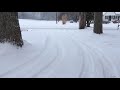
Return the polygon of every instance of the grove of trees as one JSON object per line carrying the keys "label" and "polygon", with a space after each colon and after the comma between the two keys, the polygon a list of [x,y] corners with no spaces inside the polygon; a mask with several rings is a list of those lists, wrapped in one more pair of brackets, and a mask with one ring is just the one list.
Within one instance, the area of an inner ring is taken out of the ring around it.
{"label": "grove of trees", "polygon": [[93,32],[97,34],[102,34],[103,33],[102,24],[102,19],[103,13],[101,12],[81,12],[80,15],[79,28],[80,29],[85,29],[86,25],[88,27],[90,27],[90,24],[91,20],[94,20],[94,27]]}
{"label": "grove of trees", "polygon": [[[19,47],[22,47],[24,43],[22,37],[20,28],[18,18],[18,12],[0,12],[0,43],[3,43],[8,42]],[[79,14],[79,29],[84,29],[86,26],[86,21],[87,23],[87,27],[91,26],[90,25],[90,21],[94,19],[94,27],[93,32],[97,34],[101,34],[103,33],[102,24],[102,14],[103,16],[102,12],[82,12],[78,13],[78,12],[71,18],[76,17],[78,17]],[[69,20],[70,18],[71,17],[73,13],[71,13],[70,17],[69,15]],[[71,12],[67,13],[68,14]],[[60,14],[61,15],[64,13]]]}

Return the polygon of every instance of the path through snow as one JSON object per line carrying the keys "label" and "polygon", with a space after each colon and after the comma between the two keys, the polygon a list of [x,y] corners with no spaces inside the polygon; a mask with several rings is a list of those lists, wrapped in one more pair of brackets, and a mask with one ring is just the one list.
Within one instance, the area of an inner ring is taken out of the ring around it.
{"label": "path through snow", "polygon": [[[22,32],[24,40],[26,40],[25,42],[25,46],[21,49],[16,49],[8,44],[0,44],[0,50],[1,48],[0,57],[1,57],[0,64],[0,77],[4,78],[5,77],[14,77],[12,78],[18,77],[22,78],[31,77],[35,78],[39,77],[60,78],[98,78],[96,77],[103,78],[107,78],[120,77],[120,66],[119,68],[120,61],[120,57],[118,53],[120,53],[120,41],[118,40],[120,37],[119,31],[105,31],[105,34],[101,35],[99,35],[93,34],[91,30],[80,30],[82,31],[76,30],[68,30],[70,31],[57,29],[55,30],[35,30],[34,32],[34,28],[31,32],[30,28],[28,31],[24,31]],[[118,60],[113,60],[117,57]],[[115,37],[111,37],[111,35],[113,36]],[[9,49],[9,51],[6,50]]]}

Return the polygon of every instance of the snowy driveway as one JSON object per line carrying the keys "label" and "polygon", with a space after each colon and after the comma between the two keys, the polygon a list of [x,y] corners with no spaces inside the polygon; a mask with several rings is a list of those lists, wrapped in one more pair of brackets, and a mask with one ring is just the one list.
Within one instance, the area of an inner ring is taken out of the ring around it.
{"label": "snowy driveway", "polygon": [[104,30],[104,34],[100,35],[97,35],[93,33],[91,29],[79,30],[78,29],[74,30],[58,30],[60,29],[52,30],[36,30],[32,29],[34,30],[23,31],[22,33],[25,44],[23,48],[21,49],[17,49],[12,46],[8,44],[0,44],[0,73],[0,77],[2,78],[7,77],[11,77],[16,78],[14,77],[25,78],[35,78],[39,77],[50,78],[107,78],[120,77],[120,54],[119,56],[120,50],[120,31],[116,30]]}

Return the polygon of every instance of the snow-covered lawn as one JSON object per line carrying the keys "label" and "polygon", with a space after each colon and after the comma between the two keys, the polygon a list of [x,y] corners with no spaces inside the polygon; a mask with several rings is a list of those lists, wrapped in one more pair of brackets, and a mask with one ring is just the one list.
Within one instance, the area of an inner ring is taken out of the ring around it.
{"label": "snow-covered lawn", "polygon": [[48,78],[46,77],[53,78],[90,78],[107,78],[120,77],[120,30],[117,30],[117,24],[104,24],[104,34],[100,35],[94,34],[92,30],[93,25],[92,24],[90,28],[86,28],[85,30],[79,30],[78,28],[78,24],[74,23],[74,24],[68,22],[66,25],[62,25],[60,21],[57,25],[55,21],[45,21],[25,20],[20,20],[20,25],[22,30],[29,30],[27,31],[22,31],[22,35],[24,40],[24,44],[25,44],[22,49],[17,49],[14,47],[8,44],[0,44],[0,77],[3,78],[10,77],[17,78],[15,77],[24,78],[35,78],[39,77],[41,78],[43,77]]}

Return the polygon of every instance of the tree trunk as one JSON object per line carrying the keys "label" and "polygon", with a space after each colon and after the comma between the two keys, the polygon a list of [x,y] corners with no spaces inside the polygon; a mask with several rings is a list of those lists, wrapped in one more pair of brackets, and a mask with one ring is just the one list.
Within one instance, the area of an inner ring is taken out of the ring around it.
{"label": "tree trunk", "polygon": [[62,23],[63,25],[66,24],[67,20],[67,14],[64,14],[62,17]]}
{"label": "tree trunk", "polygon": [[86,12],[84,12],[84,28],[86,25]]}
{"label": "tree trunk", "polygon": [[98,34],[102,34],[103,33],[102,22],[102,12],[95,12],[94,17],[94,33]]}
{"label": "tree trunk", "polygon": [[23,46],[23,42],[20,29],[19,24],[18,17],[18,13],[16,12],[0,12],[0,41],[1,43],[8,42],[14,45],[16,45],[22,47]]}
{"label": "tree trunk", "polygon": [[79,29],[84,29],[86,25],[86,13],[85,12],[81,12],[79,24]]}

